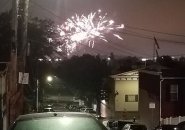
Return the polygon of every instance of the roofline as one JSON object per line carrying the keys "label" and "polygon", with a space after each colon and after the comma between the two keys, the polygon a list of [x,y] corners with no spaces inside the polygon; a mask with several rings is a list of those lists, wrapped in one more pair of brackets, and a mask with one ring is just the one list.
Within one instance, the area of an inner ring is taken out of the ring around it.
{"label": "roofline", "polygon": [[[139,72],[140,69],[136,69],[138,70],[134,70],[121,73],[113,75],[110,75],[111,78],[126,77],[130,77],[132,76],[130,75],[125,75],[123,74],[134,72]],[[134,76],[131,77],[138,77],[138,75],[134,75]]]}
{"label": "roofline", "polygon": [[124,74],[131,72],[141,72],[153,75],[160,76],[160,79],[164,79],[162,80],[169,79],[185,79],[185,77],[184,76],[180,77],[172,77],[174,76],[170,77],[164,77],[162,76],[162,72],[158,71],[159,72],[153,71],[151,71],[140,69],[137,70],[129,71],[122,73],[114,75],[112,75],[109,77],[116,79],[114,78],[128,77],[135,77],[135,78],[139,76],[135,75],[120,75],[122,74],[126,73]]}
{"label": "roofline", "polygon": [[167,79],[185,79],[185,77],[163,77],[159,78],[164,80]]}
{"label": "roofline", "polygon": [[162,73],[162,72],[151,71],[145,70],[141,70],[138,72],[141,72],[149,74],[156,75],[160,76]]}
{"label": "roofline", "polygon": [[149,74],[160,76],[160,79],[164,80],[167,79],[185,79],[185,77],[184,76],[180,77],[173,77],[175,76],[169,77],[164,77],[162,76],[162,72],[149,71],[145,70],[144,70],[139,71],[142,72]]}

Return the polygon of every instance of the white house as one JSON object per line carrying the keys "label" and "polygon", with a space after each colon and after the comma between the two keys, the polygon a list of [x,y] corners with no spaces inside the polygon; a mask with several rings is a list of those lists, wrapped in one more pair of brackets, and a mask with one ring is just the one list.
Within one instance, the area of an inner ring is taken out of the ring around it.
{"label": "white house", "polygon": [[138,116],[138,107],[139,109],[138,103],[139,97],[138,93],[139,89],[138,78],[138,72],[137,70],[135,71],[131,71],[111,76],[115,81],[115,90],[114,88],[115,94],[115,116],[116,118],[125,119],[132,119]]}

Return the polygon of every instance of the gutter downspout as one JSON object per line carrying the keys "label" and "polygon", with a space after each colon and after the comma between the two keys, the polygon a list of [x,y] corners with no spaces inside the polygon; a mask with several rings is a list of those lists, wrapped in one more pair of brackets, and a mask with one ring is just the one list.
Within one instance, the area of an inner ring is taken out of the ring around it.
{"label": "gutter downspout", "polygon": [[163,78],[162,80],[162,75],[160,75],[160,95],[159,108],[159,116],[160,120],[159,125],[160,127],[162,123],[162,117],[161,119],[162,111],[161,107],[162,105],[162,91],[161,93],[162,89],[162,83],[164,80]]}

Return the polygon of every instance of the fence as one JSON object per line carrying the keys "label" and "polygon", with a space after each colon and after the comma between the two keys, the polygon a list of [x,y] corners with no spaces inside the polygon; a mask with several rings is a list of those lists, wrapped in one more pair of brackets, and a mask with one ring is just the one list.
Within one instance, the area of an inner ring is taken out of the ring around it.
{"label": "fence", "polygon": [[177,124],[183,121],[185,121],[185,116],[181,117],[183,116],[180,116],[176,117],[171,117],[163,119],[163,124]]}

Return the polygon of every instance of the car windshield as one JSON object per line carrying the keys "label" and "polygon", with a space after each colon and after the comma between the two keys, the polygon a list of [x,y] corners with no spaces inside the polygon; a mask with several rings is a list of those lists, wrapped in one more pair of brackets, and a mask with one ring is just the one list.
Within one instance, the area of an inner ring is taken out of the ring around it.
{"label": "car windshield", "polygon": [[10,130],[106,130],[106,128],[102,126],[99,122],[94,119],[90,118],[72,117],[52,117],[48,118],[40,118],[32,120],[28,120],[18,121],[15,125],[13,129]]}

